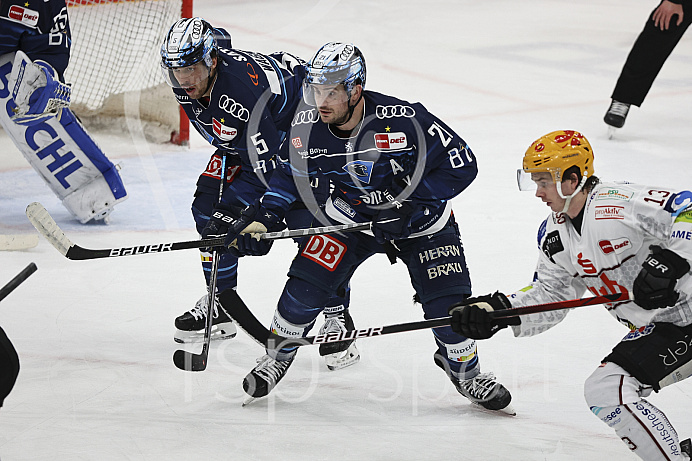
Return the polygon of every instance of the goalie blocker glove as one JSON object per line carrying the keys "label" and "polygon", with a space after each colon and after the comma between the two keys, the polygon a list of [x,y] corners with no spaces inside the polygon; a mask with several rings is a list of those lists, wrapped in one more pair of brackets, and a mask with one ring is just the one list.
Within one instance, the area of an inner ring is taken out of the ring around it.
{"label": "goalie blocker glove", "polygon": [[468,338],[475,339],[487,339],[491,337],[498,331],[505,328],[509,325],[519,325],[522,321],[517,317],[502,319],[496,319],[492,318],[491,313],[495,310],[511,309],[511,304],[506,296],[499,292],[495,292],[495,294],[476,297],[472,297],[450,307],[449,312],[452,317],[451,322],[452,330]]}
{"label": "goalie blocker glove", "polygon": [[676,282],[691,269],[688,261],[671,251],[657,246],[650,246],[651,252],[642,265],[642,269],[633,283],[634,302],[644,309],[649,310],[674,306],[679,297],[679,293],[675,290]]}

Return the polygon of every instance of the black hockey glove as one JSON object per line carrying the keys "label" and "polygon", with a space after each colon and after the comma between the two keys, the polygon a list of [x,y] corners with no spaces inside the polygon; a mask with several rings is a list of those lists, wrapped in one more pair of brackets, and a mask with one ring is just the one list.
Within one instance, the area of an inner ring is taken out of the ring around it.
{"label": "black hockey glove", "polygon": [[[200,234],[203,239],[223,237],[227,234],[229,228],[239,217],[241,213],[241,209],[224,203],[219,203],[212,211],[210,218]],[[222,251],[226,251],[226,247],[217,247]]]}
{"label": "black hockey glove", "polygon": [[451,322],[452,331],[471,339],[487,339],[491,337],[498,331],[505,328],[509,325],[519,325],[521,322],[519,317],[515,317],[503,319],[493,319],[490,313],[495,310],[511,309],[511,304],[506,296],[499,292],[495,292],[495,294],[469,298],[450,307],[449,312],[452,317]]}
{"label": "black hockey glove", "polygon": [[277,214],[262,207],[258,201],[243,210],[239,218],[229,227],[225,243],[230,253],[238,257],[245,256],[259,256],[267,254],[273,244],[273,240],[266,240],[259,237],[261,233],[281,231],[287,227],[281,218]]}
{"label": "black hockey glove", "polygon": [[372,223],[372,230],[377,242],[383,244],[388,241],[407,238],[411,233],[410,223],[412,216],[416,210],[407,200],[399,208],[393,207],[380,210],[373,218]]}
{"label": "black hockey glove", "polygon": [[677,281],[690,270],[689,262],[672,251],[656,246],[650,246],[651,252],[642,265],[642,269],[633,283],[634,302],[641,307],[648,310],[663,308],[675,305],[679,297],[679,293],[675,289]]}

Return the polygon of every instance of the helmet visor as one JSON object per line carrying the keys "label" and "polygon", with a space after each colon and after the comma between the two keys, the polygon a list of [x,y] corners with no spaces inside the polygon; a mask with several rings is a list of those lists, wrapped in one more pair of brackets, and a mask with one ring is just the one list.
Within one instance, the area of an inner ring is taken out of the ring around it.
{"label": "helmet visor", "polygon": [[560,177],[561,172],[559,168],[543,169],[517,169],[517,182],[520,191],[534,191],[542,187],[550,187],[556,183],[556,178]]}
{"label": "helmet visor", "polygon": [[345,103],[349,100],[349,96],[343,84],[331,85],[310,84],[305,81],[303,83],[303,96],[305,103],[313,107],[328,106]]}
{"label": "helmet visor", "polygon": [[174,88],[189,88],[199,84],[208,78],[211,74],[211,70],[203,60],[189,66],[168,68],[161,62],[161,70],[167,84]]}

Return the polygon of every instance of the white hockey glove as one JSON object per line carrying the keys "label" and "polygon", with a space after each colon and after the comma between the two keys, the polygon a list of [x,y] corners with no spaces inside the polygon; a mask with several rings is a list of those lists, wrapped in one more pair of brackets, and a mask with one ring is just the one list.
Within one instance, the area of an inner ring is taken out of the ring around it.
{"label": "white hockey glove", "polygon": [[39,60],[32,62],[25,53],[17,50],[8,84],[12,91],[12,97],[16,106],[13,110],[14,114],[11,118],[13,122],[23,125],[32,125],[59,114],[61,108],[70,106],[71,88],[57,79],[56,71],[46,62]]}

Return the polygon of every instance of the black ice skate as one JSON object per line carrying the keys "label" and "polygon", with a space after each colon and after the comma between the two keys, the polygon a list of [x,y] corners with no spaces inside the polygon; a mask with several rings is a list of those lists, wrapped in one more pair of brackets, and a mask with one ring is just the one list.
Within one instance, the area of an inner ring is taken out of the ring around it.
{"label": "black ice skate", "polygon": [[243,403],[244,406],[259,398],[267,396],[283,377],[294,360],[280,361],[275,360],[268,355],[265,355],[258,359],[258,365],[243,379],[243,389],[249,397]]}
{"label": "black ice skate", "polygon": [[515,416],[516,412],[511,405],[511,395],[507,389],[497,381],[493,373],[482,373],[470,379],[461,381],[451,376],[446,359],[440,354],[437,351],[434,356],[435,363],[446,372],[459,393],[474,403],[488,410],[495,411]]}
{"label": "black ice skate", "polygon": [[[329,370],[338,370],[352,365],[358,362],[360,358],[360,355],[354,340],[340,342],[320,344],[319,351],[320,356],[324,356],[326,365]],[[354,323],[347,309],[336,314],[325,314],[325,322],[319,331],[319,335],[323,335],[333,333],[338,333],[355,330]]]}
{"label": "black ice skate", "polygon": [[628,112],[630,107],[630,103],[623,103],[616,100],[612,100],[611,104],[607,112],[604,117],[604,122],[608,125],[615,128],[621,128],[624,126]]}
{"label": "black ice skate", "polygon": [[[204,338],[204,330],[206,326],[206,321],[208,301],[208,294],[199,299],[193,308],[189,311],[175,319],[175,325],[177,330],[174,336],[174,340],[179,343],[188,343],[202,341]],[[220,306],[217,295],[212,322],[211,340],[232,339],[236,334],[236,328],[232,320],[223,308]]]}
{"label": "black ice skate", "polygon": [[680,448],[681,452],[687,455],[689,459],[692,459],[692,442],[690,438],[680,442]]}

